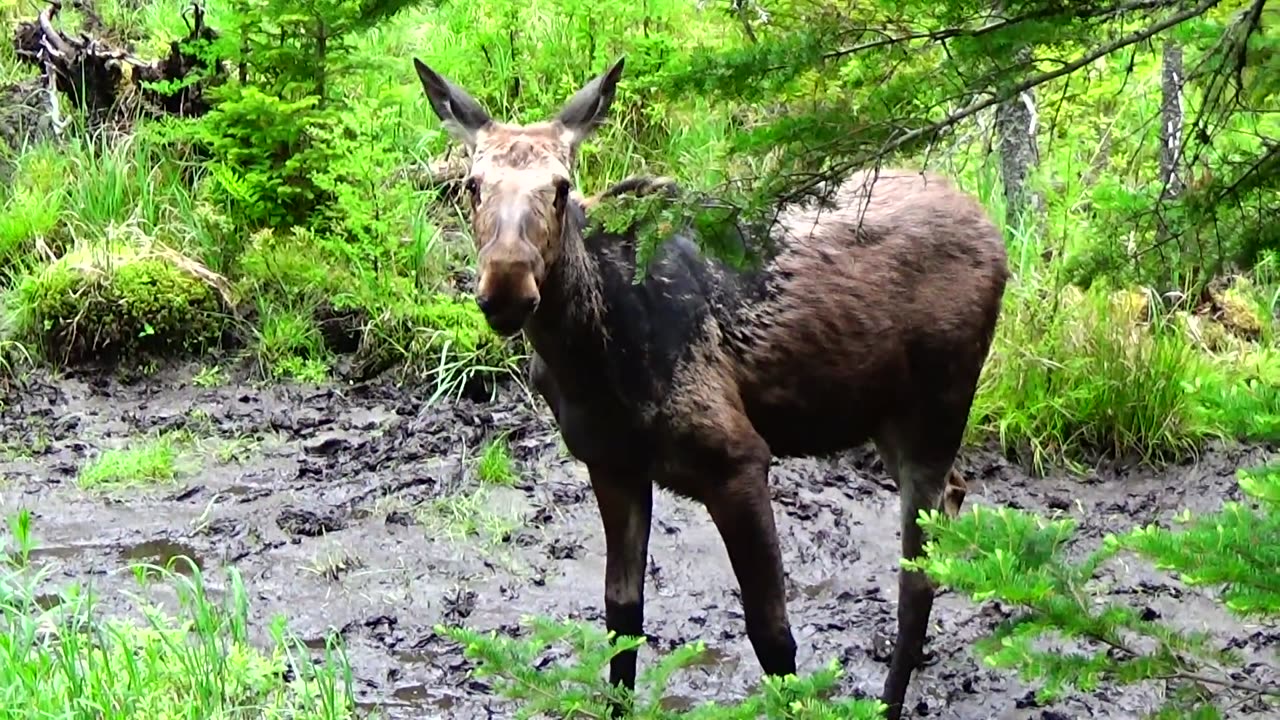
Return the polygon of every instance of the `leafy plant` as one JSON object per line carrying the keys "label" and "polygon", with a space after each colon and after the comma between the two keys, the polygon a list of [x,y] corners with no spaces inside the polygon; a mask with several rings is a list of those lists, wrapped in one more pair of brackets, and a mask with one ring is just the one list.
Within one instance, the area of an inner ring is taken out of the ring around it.
{"label": "leafy plant", "polygon": [[1154,718],[1220,718],[1233,704],[1246,701],[1278,703],[1280,689],[1244,679],[1231,669],[1243,664],[1238,651],[1218,648],[1208,632],[1180,630],[1144,614],[1141,609],[1102,598],[1106,583],[1098,573],[1125,551],[1153,561],[1157,568],[1174,571],[1187,586],[1221,586],[1221,600],[1229,611],[1241,617],[1276,617],[1280,604],[1280,465],[1239,472],[1240,484],[1254,504],[1227,502],[1220,511],[1195,517],[1186,512],[1178,518],[1181,530],[1150,525],[1107,536],[1099,547],[1075,560],[1072,544],[1076,523],[1068,518],[1049,520],[1018,509],[977,507],[953,520],[938,511],[922,514],[920,521],[928,536],[924,558],[904,563],[904,567],[923,570],[935,581],[981,602],[998,601],[1021,610],[974,647],[987,666],[1016,670],[1023,679],[1040,681],[1039,701],[1051,702],[1070,686],[1088,692],[1113,684],[1163,683],[1168,689],[1163,704],[1148,715]]}
{"label": "leafy plant", "polygon": [[[856,699],[830,700],[829,696],[841,673],[834,661],[822,670],[809,675],[764,679],[760,688],[745,700],[728,706],[708,701],[688,710],[669,709],[662,704],[666,685],[677,672],[699,662],[706,648],[700,643],[681,646],[640,671],[635,695],[608,683],[604,674],[616,653],[641,647],[643,638],[613,638],[596,626],[569,621],[557,622],[535,617],[524,620],[530,636],[519,639],[457,627],[436,626],[436,631],[463,645],[468,658],[480,662],[473,675],[492,680],[498,693],[516,703],[515,718],[525,720],[539,715],[567,719],[609,718],[612,705],[631,708],[626,717],[641,720],[750,720],[763,717],[772,720],[870,720],[883,716],[884,705],[878,700]],[[567,649],[575,662],[542,662],[550,646],[560,654]]]}

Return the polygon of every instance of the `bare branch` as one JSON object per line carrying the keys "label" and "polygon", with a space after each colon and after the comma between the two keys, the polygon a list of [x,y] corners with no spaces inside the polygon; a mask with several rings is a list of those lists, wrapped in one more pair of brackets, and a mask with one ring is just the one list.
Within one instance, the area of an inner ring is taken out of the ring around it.
{"label": "bare branch", "polygon": [[73,51],[57,30],[52,26],[52,19],[61,9],[61,2],[57,0],[50,0],[49,6],[39,13],[38,20],[40,28],[48,42],[55,46],[51,48],[64,56],[72,55]]}

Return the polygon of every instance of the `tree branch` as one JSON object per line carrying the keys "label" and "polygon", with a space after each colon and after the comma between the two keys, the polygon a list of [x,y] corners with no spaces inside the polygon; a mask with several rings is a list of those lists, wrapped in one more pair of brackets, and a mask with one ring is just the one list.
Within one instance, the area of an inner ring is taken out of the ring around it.
{"label": "tree branch", "polygon": [[[825,53],[821,56],[821,60],[833,60],[871,49],[917,40],[942,41],[959,37],[978,37],[1029,21],[1064,16],[1062,8],[1049,8],[1031,12],[1017,17],[1004,19],[976,28],[947,28],[942,30],[888,37]],[[1064,13],[1066,18],[1084,20],[1113,16],[1140,10],[1151,10],[1176,4],[1176,0],[1132,0],[1119,5],[1103,8],[1085,8]],[[769,67],[766,72],[782,69],[782,65]]]}
{"label": "tree branch", "polygon": [[[1035,75],[985,99],[970,104],[939,121],[907,132],[884,144],[871,158],[880,158],[910,143],[933,136],[986,109],[1007,101],[1023,92],[1070,74],[1105,56],[1145,40],[1176,25],[1204,14],[1222,2],[1222,0],[1204,0],[1193,7],[1171,15],[1150,26],[1107,43],[1056,69]],[[860,158],[857,162],[848,162],[838,165],[835,171],[822,174],[826,177],[842,175],[856,168],[870,158]],[[811,189],[814,184],[810,184],[803,189]]]}

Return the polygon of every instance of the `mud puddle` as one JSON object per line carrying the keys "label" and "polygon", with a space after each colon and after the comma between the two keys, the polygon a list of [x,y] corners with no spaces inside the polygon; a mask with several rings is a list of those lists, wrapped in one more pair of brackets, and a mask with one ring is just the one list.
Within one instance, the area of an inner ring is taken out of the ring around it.
{"label": "mud puddle", "polygon": [[[343,637],[355,675],[359,702],[391,718],[506,716],[505,706],[471,678],[460,650],[430,629],[439,622],[510,631],[526,613],[603,622],[604,539],[584,471],[562,454],[549,416],[519,399],[425,407],[429,392],[383,384],[325,387],[230,385],[201,389],[187,367],[130,386],[95,377],[36,378],[11,391],[0,414],[0,505],[5,515],[24,507],[33,511],[39,562],[52,566],[46,592],[73,579],[90,581],[106,603],[137,581],[121,568],[138,561],[184,569],[183,557],[197,561],[213,594],[219,592],[231,565],[243,576],[257,633],[278,613],[315,649],[334,633]],[[778,461],[772,470],[776,515],[788,569],[789,609],[804,669],[815,669],[835,656],[846,667],[845,692],[878,693],[887,665],[895,612],[898,499],[872,450],[855,450],[834,459]],[[759,670],[744,631],[733,575],[719,537],[702,508],[660,493],[655,502],[646,614],[651,643],[662,650],[700,639],[712,650],[709,660],[679,675],[669,691],[671,706],[692,706],[709,698],[740,699],[759,678]],[[1199,463],[1163,472],[1109,471],[1104,477],[1031,479],[988,452],[972,451],[960,459],[971,486],[967,502],[1062,510],[1079,518],[1086,543],[1137,523],[1167,519],[1185,507],[1206,511],[1239,494],[1233,471],[1273,456],[1266,449],[1209,452]],[[915,717],[962,719],[1137,718],[1154,703],[1148,691],[1114,688],[1039,708],[1027,684],[979,666],[969,646],[1006,615],[945,593],[937,600],[930,648],[935,661],[916,676],[909,699]],[[183,428],[210,439],[209,448],[238,442],[236,452],[207,451],[170,486],[99,496],[75,488],[75,473],[103,447],[124,447],[144,435]],[[1279,633],[1225,623],[1212,600],[1174,587],[1166,577],[1132,564],[1109,579],[1116,594],[1131,594],[1163,618],[1210,630],[1245,653],[1273,654]],[[506,433],[519,463],[515,487],[481,488],[466,462],[495,434]]]}

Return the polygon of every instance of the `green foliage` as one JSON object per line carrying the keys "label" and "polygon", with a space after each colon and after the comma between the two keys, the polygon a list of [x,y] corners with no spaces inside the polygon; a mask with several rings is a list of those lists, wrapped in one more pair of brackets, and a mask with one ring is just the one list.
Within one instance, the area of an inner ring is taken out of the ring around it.
{"label": "green foliage", "polygon": [[1141,453],[1148,460],[1172,460],[1193,448],[1210,430],[1198,423],[1193,399],[1184,391],[1183,382],[1191,380],[1198,369],[1194,350],[1185,339],[1161,330],[1142,327],[1132,312],[1126,312],[1109,294],[1092,291],[1086,294],[1064,292],[1054,301],[1040,285],[1016,285],[1010,288],[990,363],[972,410],[974,432],[995,434],[1007,449],[1018,450],[1037,470],[1098,450],[1116,454]]}
{"label": "green foliage", "polygon": [[[248,596],[237,571],[230,567],[221,601],[209,596],[199,569],[185,566],[178,570],[138,564],[133,569],[141,588],[162,581],[176,596],[179,612],[175,617],[156,604],[135,598],[140,621],[104,617],[94,596],[77,586],[60,591],[52,608],[36,590],[42,575],[29,564],[35,544],[28,510],[10,516],[0,564],[0,705],[40,717],[77,717],[90,707],[94,717],[111,720],[143,717],[170,720],[189,717],[333,720],[355,717],[350,673],[343,654],[327,646],[323,663],[313,664],[304,645],[287,633],[282,617],[270,625],[270,646],[260,650],[248,633]],[[291,669],[296,677],[285,681],[286,669]]]}
{"label": "green foliage", "polygon": [[[853,14],[833,12],[826,4],[805,2],[757,3],[770,18],[740,17],[757,42],[720,45],[694,44],[666,78],[669,88],[760,108],[745,132],[738,133],[731,149],[736,160],[763,164],[769,171],[731,195],[748,215],[768,211],[774,198],[795,199],[817,191],[825,180],[879,161],[919,164],[998,139],[970,125],[975,120],[988,124],[998,102],[1029,86],[1036,96],[1042,168],[1034,171],[1029,184],[1046,195],[1050,236],[1060,236],[1077,280],[1141,280],[1164,289],[1205,282],[1231,263],[1251,263],[1276,243],[1275,224],[1263,220],[1276,214],[1279,148],[1270,140],[1280,134],[1276,113],[1280,99],[1261,76],[1280,69],[1275,7],[1249,0],[1211,0],[1195,4],[1060,3],[1043,0],[1001,4],[997,14],[990,2],[907,3],[873,0]],[[1158,171],[1161,92],[1160,44],[1175,41],[1184,52],[1186,121],[1182,131],[1182,175],[1190,187],[1181,200],[1160,202]]]}
{"label": "green foliage", "polygon": [[319,382],[327,378],[329,355],[319,330],[309,314],[283,305],[264,304],[259,305],[261,314],[253,349],[254,355],[265,377],[290,378],[304,381]]}
{"label": "green foliage", "polygon": [[170,483],[177,478],[177,464],[181,445],[177,437],[170,435],[160,435],[123,448],[106,449],[82,467],[77,476],[77,483],[81,488],[97,490]]}
{"label": "green foliage", "polygon": [[1280,614],[1280,579],[1274,571],[1280,567],[1280,464],[1238,472],[1242,490],[1255,501],[1255,506],[1233,501],[1226,502],[1220,512],[1193,517],[1185,512],[1179,519],[1186,527],[1179,532],[1152,525],[1136,529],[1118,540],[1120,546],[1153,560],[1158,568],[1177,571],[1181,580],[1190,586],[1223,586],[1222,600],[1229,610],[1243,616],[1275,617]]}
{"label": "green foliage", "polygon": [[1105,599],[1104,566],[1126,550],[1153,561],[1158,568],[1175,571],[1185,584],[1223,587],[1222,601],[1233,614],[1274,616],[1280,608],[1280,585],[1275,574],[1280,562],[1280,465],[1240,473],[1242,488],[1255,500],[1253,506],[1228,501],[1220,511],[1193,518],[1184,512],[1181,530],[1148,526],[1105,537],[1101,546],[1079,558],[1072,545],[1076,523],[1069,518],[1050,520],[1013,508],[977,507],[953,520],[936,511],[920,515],[927,537],[924,558],[903,565],[926,572],[935,581],[981,602],[993,600],[1019,608],[1020,612],[977,643],[975,650],[989,667],[1016,669],[1024,679],[1041,681],[1040,702],[1051,702],[1070,686],[1088,692],[1107,684],[1169,683],[1173,689],[1149,717],[1220,717],[1239,694],[1275,701],[1280,700],[1280,690],[1256,686],[1232,676],[1227,667],[1241,665],[1240,653],[1218,648],[1208,632],[1179,630],[1148,616],[1137,608]]}
{"label": "green foliage", "polygon": [[[436,631],[463,645],[467,658],[480,661],[473,675],[494,680],[495,690],[518,705],[513,717],[523,720],[538,716],[557,718],[608,718],[611,702],[631,709],[624,717],[640,720],[752,720],[763,717],[772,720],[872,720],[883,716],[884,705],[877,700],[849,699],[827,699],[841,674],[835,661],[822,670],[807,676],[765,677],[759,689],[740,703],[725,706],[708,701],[688,710],[668,709],[662,703],[667,683],[677,672],[700,662],[705,649],[701,643],[680,647],[640,669],[635,695],[606,682],[609,661],[621,651],[640,648],[645,642],[640,638],[614,638],[593,625],[567,621],[556,623],[539,617],[525,620],[530,632],[528,638],[518,639],[456,627],[436,627]],[[571,652],[574,662],[540,662],[550,646]]]}
{"label": "green foliage", "polygon": [[57,197],[24,188],[16,190],[9,199],[0,206],[0,274],[11,275],[21,271],[20,265],[25,255],[34,251],[34,245],[37,240],[51,234],[57,225],[61,208]]}
{"label": "green foliage", "polygon": [[[1046,205],[1024,237],[1009,235],[1015,269],[992,360],[975,404],[973,440],[992,435],[1039,467],[1104,451],[1160,460],[1181,456],[1209,437],[1266,437],[1280,430],[1274,323],[1265,323],[1253,346],[1222,349],[1187,335],[1179,319],[1136,333],[1106,322],[1104,296],[1119,286],[1188,291],[1232,263],[1257,265],[1259,316],[1275,316],[1280,275],[1261,277],[1275,249],[1274,149],[1276,9],[1267,3],[1256,23],[1249,0],[1223,0],[1152,37],[1081,63],[1104,45],[1185,11],[1175,4],[1120,10],[1102,3],[1003,2],[1003,21],[986,1],[861,3],[855,17],[821,3],[768,0],[730,8],[687,0],[484,0],[472,3],[234,0],[208,5],[206,21],[221,37],[187,49],[224,62],[228,73],[206,91],[213,112],[195,120],[140,121],[130,134],[85,137],[74,124],[62,139],[19,149],[11,184],[0,185],[0,271],[26,286],[84,243],[113,242],[122,227],[173,248],[223,276],[245,324],[230,325],[265,377],[323,380],[353,346],[357,376],[398,367],[408,377],[437,382],[437,399],[485,390],[494,377],[517,375],[522,347],[493,338],[461,290],[457,271],[475,257],[460,214],[420,168],[454,147],[429,109],[408,58],[421,57],[506,120],[544,120],[583,83],[623,54],[627,65],[608,123],[582,147],[576,185],[589,195],[630,174],[669,174],[684,191],[673,203],[657,196],[605,204],[592,217],[611,229],[639,228],[637,278],[665,235],[676,229],[696,228],[706,250],[740,265],[758,256],[754,221],[780,198],[798,198],[835,173],[879,159],[910,166],[934,165],[977,194],[997,218],[1005,214],[998,164],[990,162],[994,106],[974,107],[1048,72],[1075,70],[1036,86],[1039,165],[1027,180]],[[1185,199],[1161,207],[1166,239],[1156,234],[1161,45],[1169,41],[1185,49]],[[94,6],[112,32],[129,37],[141,55],[160,54],[186,34],[180,4],[105,0]],[[1084,302],[1058,297],[1069,280],[1086,287]],[[59,23],[75,30],[82,15],[67,7]],[[10,315],[23,319],[21,294],[10,292]],[[8,335],[35,344],[45,331]],[[10,8],[5,20],[29,16],[28,8]]]}

